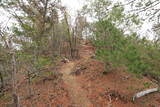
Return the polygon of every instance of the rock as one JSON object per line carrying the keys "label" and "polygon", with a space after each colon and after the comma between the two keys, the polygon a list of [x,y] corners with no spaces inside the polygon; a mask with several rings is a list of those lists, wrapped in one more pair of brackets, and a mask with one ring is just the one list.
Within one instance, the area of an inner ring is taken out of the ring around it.
{"label": "rock", "polygon": [[96,55],[94,54],[90,57],[92,59],[96,59]]}
{"label": "rock", "polygon": [[83,74],[87,68],[86,66],[80,66],[82,67],[78,67],[75,71],[70,74],[75,75],[77,76]]}
{"label": "rock", "polygon": [[69,59],[65,58],[63,58],[61,62],[65,63],[69,63],[70,62]]}

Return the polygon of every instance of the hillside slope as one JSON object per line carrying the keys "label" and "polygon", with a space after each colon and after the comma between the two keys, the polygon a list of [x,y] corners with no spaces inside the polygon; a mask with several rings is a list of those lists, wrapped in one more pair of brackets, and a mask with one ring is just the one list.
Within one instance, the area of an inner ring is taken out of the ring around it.
{"label": "hillside slope", "polygon": [[[104,65],[102,62],[98,61],[94,58],[94,52],[95,50],[93,46],[85,41],[82,41],[80,48],[80,59],[71,61],[67,63],[60,62],[56,67],[49,67],[45,70],[42,71],[43,76],[37,78],[33,81],[32,88],[33,92],[31,97],[27,97],[28,88],[26,82],[20,85],[18,90],[22,107],[160,107],[160,93],[155,93],[141,98],[137,100],[133,103],[131,100],[133,95],[138,92],[149,88],[153,88],[158,86],[153,82],[145,77],[138,78],[135,74],[128,73],[123,71],[123,69],[119,68],[111,68],[113,71],[107,74],[104,74]],[[10,99],[9,95],[4,98],[1,98],[0,102],[0,106],[3,107],[7,105]]]}

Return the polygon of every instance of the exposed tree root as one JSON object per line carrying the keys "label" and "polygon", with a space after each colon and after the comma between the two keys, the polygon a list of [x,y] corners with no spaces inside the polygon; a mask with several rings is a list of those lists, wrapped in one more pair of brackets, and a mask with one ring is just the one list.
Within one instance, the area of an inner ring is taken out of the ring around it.
{"label": "exposed tree root", "polygon": [[111,95],[108,95],[109,99],[109,102],[107,107],[112,107],[112,100]]}
{"label": "exposed tree root", "polygon": [[135,94],[132,99],[134,101],[138,98],[139,98],[151,93],[158,92],[159,90],[159,88],[152,88],[154,89],[150,89],[143,91],[140,92]]}

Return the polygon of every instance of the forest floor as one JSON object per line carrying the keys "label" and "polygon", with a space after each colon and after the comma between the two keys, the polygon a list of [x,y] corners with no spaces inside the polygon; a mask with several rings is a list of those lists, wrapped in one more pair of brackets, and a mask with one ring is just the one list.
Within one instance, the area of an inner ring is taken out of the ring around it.
{"label": "forest floor", "polygon": [[[136,75],[128,72],[124,72],[122,68],[112,68],[112,72],[105,74],[103,73],[105,69],[104,68],[104,64],[93,57],[95,51],[94,47],[90,43],[86,44],[86,42],[82,42],[80,48],[80,57],[78,60],[70,61],[67,63],[60,62],[56,67],[49,67],[43,71],[43,76],[37,78],[33,80],[31,88],[32,90],[32,96],[28,98],[28,86],[26,81],[18,87],[18,91],[20,98],[20,104],[24,107],[160,107],[160,93],[153,93],[138,99],[134,102],[132,102],[132,96],[136,93],[146,89],[158,87],[156,86],[158,85],[146,77],[139,77]],[[7,105],[10,100],[10,96],[6,96],[0,99],[0,107],[6,107],[3,105]]]}

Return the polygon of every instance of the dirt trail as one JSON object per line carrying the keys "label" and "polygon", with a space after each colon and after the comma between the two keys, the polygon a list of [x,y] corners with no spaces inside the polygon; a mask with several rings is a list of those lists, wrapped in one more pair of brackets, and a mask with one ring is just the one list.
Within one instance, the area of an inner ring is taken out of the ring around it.
{"label": "dirt trail", "polygon": [[87,107],[92,104],[90,102],[86,95],[86,92],[83,90],[82,89],[80,84],[76,81],[76,77],[75,77],[69,74],[71,73],[73,68],[74,68],[75,64],[74,62],[69,62],[71,63],[66,64],[63,69],[65,70],[61,72],[63,72],[63,79],[67,85],[68,87],[68,91],[72,101],[73,101],[73,104],[80,107]]}
{"label": "dirt trail", "polygon": [[68,63],[64,65],[63,66],[61,71],[63,74],[63,79],[66,84],[67,84],[68,88],[69,95],[73,103],[73,106],[80,107],[88,107],[92,106],[91,102],[90,101],[87,97],[87,93],[86,90],[83,90],[80,83],[77,82],[76,78],[77,77],[70,74],[72,73],[74,68],[78,63],[79,62],[83,62],[81,61],[85,62],[90,56],[92,52],[91,52],[87,50],[87,46],[85,45],[83,45],[83,49],[81,50],[82,60],[81,58],[78,62],[76,61],[71,61]]}

